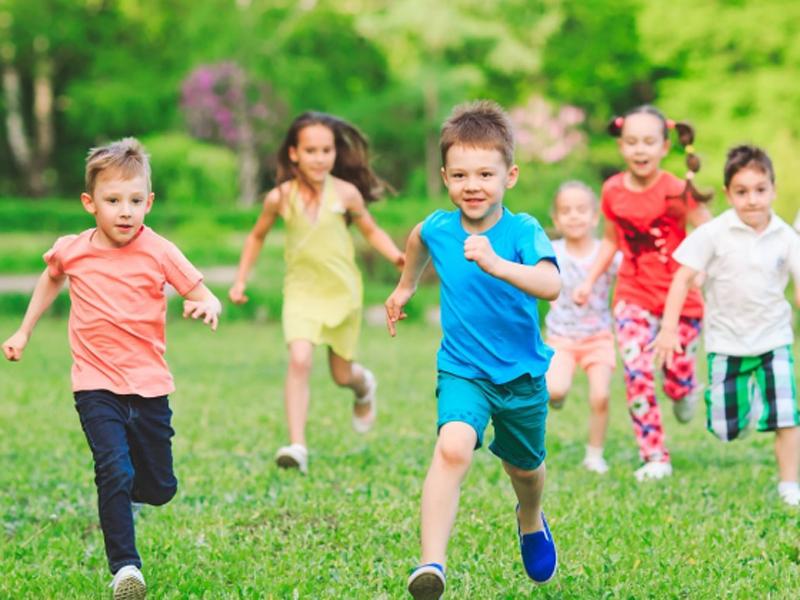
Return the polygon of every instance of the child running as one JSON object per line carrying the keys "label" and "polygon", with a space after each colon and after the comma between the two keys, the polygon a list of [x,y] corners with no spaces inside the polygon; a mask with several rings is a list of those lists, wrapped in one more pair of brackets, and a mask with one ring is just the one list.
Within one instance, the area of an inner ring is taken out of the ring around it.
{"label": "child running", "polygon": [[164,285],[169,282],[185,299],[183,313],[216,328],[221,304],[202,282],[202,276],[175,246],[143,224],[153,204],[148,156],[135,138],[127,138],[90,151],[86,165],[86,192],[80,195],[85,210],[95,216],[96,226],[80,234],[61,237],[44,256],[47,266],[37,283],[20,328],[2,346],[7,360],[19,361],[38,320],[56,297],[68,278],[71,304],[68,332],[73,360],[72,377],[75,405],[94,460],[100,520],[109,567],[114,576],[111,585],[115,599],[135,600],[145,597],[146,587],[135,542],[132,502],[162,505],[172,500],[178,486],[173,470],[171,413],[167,395],[174,390],[173,378],[164,359],[166,304]]}
{"label": "child running", "polygon": [[[627,400],[641,459],[645,462],[634,474],[638,480],[659,479],[672,474],[669,452],[665,446],[661,412],[655,396],[655,369],[652,350],[646,349],[656,334],[672,276],[679,266],[670,255],[686,235],[686,225],[698,226],[712,217],[707,207],[697,201],[709,199],[697,193],[690,180],[701,165],[692,146],[694,131],[688,124],[669,121],[655,107],[644,105],[610,121],[609,133],[618,138],[618,147],[627,166],[626,170],[611,177],[602,185],[601,206],[606,219],[604,235],[598,255],[585,280],[573,293],[576,304],[586,304],[596,280],[608,269],[618,249],[624,254],[618,275],[613,306],[617,340],[624,365]],[[681,345],[687,350],[663,369],[663,390],[672,399],[675,416],[681,423],[691,420],[699,391],[695,379],[695,356],[703,311],[702,299],[698,290],[692,289],[682,309],[678,333]],[[686,182],[661,169],[660,164],[670,147],[668,132],[677,128],[680,143],[685,147],[689,174]]]}
{"label": "child running", "polygon": [[778,494],[789,505],[800,506],[798,475],[800,459],[800,414],[798,410],[792,350],[793,336],[791,307],[784,295],[790,272],[794,280],[795,300],[800,306],[800,236],[771,210],[775,194],[773,165],[767,154],[761,148],[745,145],[730,149],[724,169],[724,190],[732,208],[690,234],[672,255],[681,266],[674,276],[666,303],[660,331],[653,344],[657,361],[664,359],[668,367],[682,351],[678,331],[681,308],[696,273],[705,272],[706,312],[705,348],[708,353],[708,388],[705,393],[707,429],[725,442],[744,435],[753,426],[759,431],[775,431],[775,452],[779,474]]}
{"label": "child running", "polygon": [[573,289],[583,281],[597,256],[600,245],[594,234],[599,221],[599,208],[596,195],[590,187],[579,181],[570,181],[561,185],[556,194],[552,209],[552,217],[556,230],[564,237],[552,242],[562,276],[562,291],[557,300],[553,302],[546,317],[547,337],[546,342],[555,352],[546,375],[551,408],[561,408],[571,387],[576,364],[587,373],[589,385],[589,438],[583,465],[587,470],[600,474],[608,472],[608,466],[603,456],[603,448],[608,422],[609,388],[616,361],[609,306],[609,294],[620,256],[618,252],[612,267],[598,278],[586,303],[579,307],[572,299]]}
{"label": "child running", "polygon": [[446,549],[457,511],[461,484],[471,464],[474,449],[480,448],[489,418],[493,421],[496,436],[489,449],[501,459],[518,498],[517,525],[519,544],[525,571],[538,584],[552,579],[557,567],[556,548],[541,509],[545,472],[545,426],[548,396],[544,377],[552,352],[542,341],[538,325],[537,299],[554,300],[560,292],[560,279],[552,247],[537,220],[525,214],[513,214],[502,205],[505,191],[515,185],[519,171],[513,160],[514,142],[509,116],[494,102],[482,101],[457,107],[442,128],[440,142],[443,165],[442,174],[450,198],[459,210],[435,212],[412,230],[406,247],[407,261],[398,285],[385,303],[389,333],[396,335],[396,323],[406,317],[404,308],[414,293],[422,270],[431,258],[441,281],[441,317],[443,337],[438,356],[438,440],[423,488],[421,516],[422,561],[408,579],[408,590],[416,600],[436,600],[444,593]]}
{"label": "child running", "polygon": [[354,222],[370,245],[400,269],[403,263],[403,255],[389,236],[375,222],[366,208],[366,202],[377,200],[386,186],[372,171],[369,165],[367,141],[355,127],[326,113],[308,112],[296,118],[289,128],[278,154],[277,186],[266,195],[261,214],[246,240],[235,281],[229,292],[230,299],[237,304],[246,302],[246,280],[266,237],[279,215],[283,218],[286,228],[282,323],[289,354],[285,391],[285,404],[290,444],[277,450],[276,462],[281,467],[307,472],[308,455],[305,431],[310,397],[309,383],[314,346],[323,344],[329,347],[329,366],[334,383],[354,391],[353,425],[356,431],[364,433],[372,427],[377,414],[376,379],[370,370],[353,361],[361,325],[362,285],[348,224]]}

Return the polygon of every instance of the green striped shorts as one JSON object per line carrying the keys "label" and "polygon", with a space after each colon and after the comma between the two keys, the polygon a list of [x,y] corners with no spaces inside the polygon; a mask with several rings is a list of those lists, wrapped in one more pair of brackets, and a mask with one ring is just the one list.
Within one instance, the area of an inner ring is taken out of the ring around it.
{"label": "green striped shorts", "polygon": [[724,441],[735,439],[748,429],[754,427],[759,431],[772,431],[776,429],[800,425],[800,415],[798,411],[793,359],[791,346],[784,346],[757,356],[738,357],[714,353],[708,353],[709,386],[705,394],[708,430]]}

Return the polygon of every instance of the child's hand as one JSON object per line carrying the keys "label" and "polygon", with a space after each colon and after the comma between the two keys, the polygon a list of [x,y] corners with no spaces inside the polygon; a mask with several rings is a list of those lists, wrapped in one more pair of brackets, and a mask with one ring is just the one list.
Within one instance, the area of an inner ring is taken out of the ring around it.
{"label": "child's hand", "polygon": [[500,259],[494,251],[489,240],[486,236],[472,235],[465,240],[464,247],[464,255],[467,260],[474,261],[485,273],[492,274]]}
{"label": "child's hand", "polygon": [[2,349],[6,359],[10,361],[17,361],[21,360],[23,351],[29,340],[29,336],[23,332],[18,330],[2,344]]}
{"label": "child's hand", "polygon": [[666,329],[662,328],[652,342],[646,346],[646,350],[654,350],[654,360],[656,367],[660,367],[664,363],[668,369],[672,368],[674,353],[683,354],[683,349],[679,341],[677,330]]}
{"label": "child's hand", "polygon": [[584,282],[579,285],[573,290],[572,298],[573,302],[579,306],[582,306],[588,302],[589,296],[591,292],[591,286],[586,282]]}
{"label": "child's hand", "polygon": [[405,319],[407,316],[403,309],[413,294],[413,290],[408,290],[398,286],[385,302],[386,317],[387,329],[392,337],[396,337],[396,323],[401,320]]}
{"label": "child's hand", "polygon": [[219,301],[214,297],[203,300],[184,300],[183,317],[185,318],[190,317],[194,319],[203,318],[204,323],[209,325],[214,332],[217,327],[219,315],[221,311],[221,306]]}
{"label": "child's hand", "polygon": [[228,293],[231,301],[236,304],[242,304],[246,303],[250,299],[244,293],[246,286],[244,283],[235,283],[230,289]]}

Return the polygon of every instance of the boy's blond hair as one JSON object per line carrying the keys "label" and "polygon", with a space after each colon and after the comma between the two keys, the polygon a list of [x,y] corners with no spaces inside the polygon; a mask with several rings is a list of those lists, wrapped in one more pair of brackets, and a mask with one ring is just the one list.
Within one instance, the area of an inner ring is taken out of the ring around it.
{"label": "boy's blond hair", "polygon": [[141,143],[135,137],[127,137],[97,148],[93,148],[89,151],[86,161],[85,179],[86,193],[93,194],[94,189],[97,178],[102,171],[109,169],[118,169],[124,178],[130,178],[140,175],[146,179],[148,194],[151,190],[151,171],[149,161],[149,157]]}
{"label": "boy's blond hair", "polygon": [[507,166],[511,166],[514,162],[514,138],[512,122],[506,112],[498,103],[488,100],[481,100],[457,105],[442,127],[440,137],[440,147],[443,165],[446,165],[446,156],[449,149],[455,144],[474,147],[495,149],[500,152]]}
{"label": "boy's blond hair", "polygon": [[559,186],[553,198],[551,209],[551,214],[555,214],[557,211],[558,197],[564,192],[572,189],[576,189],[585,192],[590,199],[593,211],[597,212],[599,209],[599,201],[596,193],[589,185],[582,181],[578,180],[568,180]]}

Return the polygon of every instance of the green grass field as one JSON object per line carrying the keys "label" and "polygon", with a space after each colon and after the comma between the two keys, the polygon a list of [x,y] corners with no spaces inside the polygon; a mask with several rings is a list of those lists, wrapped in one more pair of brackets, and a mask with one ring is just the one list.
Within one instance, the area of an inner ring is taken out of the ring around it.
{"label": "green grass field", "polygon": [[[281,390],[286,358],[278,324],[224,323],[215,335],[199,324],[172,321],[169,328],[169,359],[179,389],[172,397],[175,430],[174,455],[180,486],[178,496],[164,508],[145,507],[137,522],[139,546],[152,598],[404,599],[405,580],[417,557],[419,494],[434,442],[435,405],[433,391],[438,330],[417,323],[402,327],[399,338],[391,340],[380,327],[365,328],[360,353],[380,377],[380,420],[375,430],[362,438],[350,430],[350,395],[330,383],[322,350],[316,355],[309,434],[311,460],[309,476],[279,471],[272,462],[275,449],[285,441]],[[550,415],[545,506],[560,553],[560,573],[550,585],[536,589],[525,577],[517,553],[513,493],[498,461],[485,449],[478,452],[466,483],[449,555],[447,599],[582,598],[796,598],[800,592],[800,542],[797,534],[800,511],[784,508],[777,498],[771,435],[754,435],[739,444],[723,445],[704,432],[701,418],[681,428],[667,408],[666,423],[676,473],[670,480],[641,485],[631,475],[638,463],[619,376],[615,379],[607,454],[612,470],[605,478],[591,475],[581,469],[586,426],[585,383],[581,377],[564,410]],[[0,365],[0,515],[4,528],[0,538],[0,598],[107,598],[109,581],[97,518],[91,457],[72,406],[65,321],[46,319],[40,324],[22,363]],[[17,326],[17,319],[0,318],[3,339]]]}

